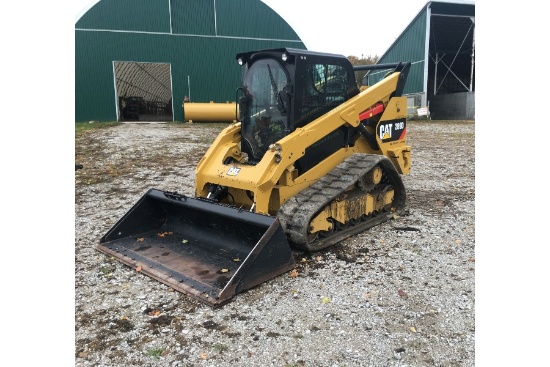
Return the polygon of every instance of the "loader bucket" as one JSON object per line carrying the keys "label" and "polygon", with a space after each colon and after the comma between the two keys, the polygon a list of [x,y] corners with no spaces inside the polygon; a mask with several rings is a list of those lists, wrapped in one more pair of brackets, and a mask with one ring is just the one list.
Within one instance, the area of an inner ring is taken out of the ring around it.
{"label": "loader bucket", "polygon": [[97,250],[112,256],[123,263],[183,293],[193,297],[213,307],[220,306],[230,300],[233,296],[294,268],[295,264],[287,238],[277,218],[241,210],[201,199],[187,197],[179,194],[150,189],[101,239]]}

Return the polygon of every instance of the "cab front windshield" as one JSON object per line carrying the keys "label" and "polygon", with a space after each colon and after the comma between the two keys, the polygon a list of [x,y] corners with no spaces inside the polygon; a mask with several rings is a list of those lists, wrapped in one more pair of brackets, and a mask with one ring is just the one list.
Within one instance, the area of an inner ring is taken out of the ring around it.
{"label": "cab front windshield", "polygon": [[255,160],[259,160],[272,144],[284,136],[286,116],[286,111],[283,90],[289,80],[284,70],[276,60],[270,59],[265,59],[256,62],[249,68],[245,78],[243,88],[245,96],[244,101],[240,106],[242,127],[242,133],[246,146],[242,150],[248,150]]}

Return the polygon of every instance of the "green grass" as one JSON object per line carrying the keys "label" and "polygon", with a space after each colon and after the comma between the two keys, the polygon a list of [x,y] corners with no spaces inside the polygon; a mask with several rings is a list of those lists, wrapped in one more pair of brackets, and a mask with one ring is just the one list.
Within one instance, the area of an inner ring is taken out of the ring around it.
{"label": "green grass", "polygon": [[92,130],[111,127],[113,126],[117,126],[121,124],[120,122],[91,122],[93,123],[85,122],[79,122],[75,123],[75,131],[76,133],[88,130]]}
{"label": "green grass", "polygon": [[107,276],[111,275],[114,269],[110,267],[106,266],[105,266],[101,268],[100,267],[100,271],[104,274],[103,275]]}
{"label": "green grass", "polygon": [[[83,131],[101,129],[120,125],[123,123],[115,121],[109,122],[75,122],[75,134]],[[192,123],[194,124],[183,123],[180,121],[167,121],[166,124],[175,125],[180,125],[185,128],[200,126],[205,127],[215,127],[220,131],[229,125],[229,123],[208,122]]]}
{"label": "green grass", "polygon": [[227,345],[223,344],[215,344],[214,347],[215,350],[219,353],[223,352],[228,350],[230,348]]}
{"label": "green grass", "polygon": [[161,356],[164,351],[164,349],[153,349],[148,351],[147,354],[148,355],[152,357],[157,358]]}
{"label": "green grass", "polygon": [[212,127],[218,128],[221,130],[226,127],[230,125],[232,123],[222,122],[193,122],[192,124],[186,123],[182,124],[187,127],[199,126]]}

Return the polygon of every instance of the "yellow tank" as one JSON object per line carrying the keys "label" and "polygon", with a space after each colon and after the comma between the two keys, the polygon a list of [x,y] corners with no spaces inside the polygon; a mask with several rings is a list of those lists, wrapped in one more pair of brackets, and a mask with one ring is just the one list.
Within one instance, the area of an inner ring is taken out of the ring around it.
{"label": "yellow tank", "polygon": [[216,103],[210,100],[210,103],[206,103],[184,102],[182,106],[183,110],[184,120],[186,122],[236,122],[239,111],[238,107],[235,102]]}

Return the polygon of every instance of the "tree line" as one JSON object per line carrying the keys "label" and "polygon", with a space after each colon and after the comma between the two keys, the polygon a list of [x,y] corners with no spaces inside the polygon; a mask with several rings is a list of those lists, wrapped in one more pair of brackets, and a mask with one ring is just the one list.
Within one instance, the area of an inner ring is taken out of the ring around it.
{"label": "tree line", "polygon": [[[363,55],[362,54],[360,58],[356,56],[351,55],[346,58],[351,62],[352,65],[372,65],[376,64],[379,60],[379,56],[378,55],[372,56],[368,55],[368,56]],[[355,77],[359,84],[360,84],[363,77],[366,73],[365,71],[359,71],[355,72]]]}

